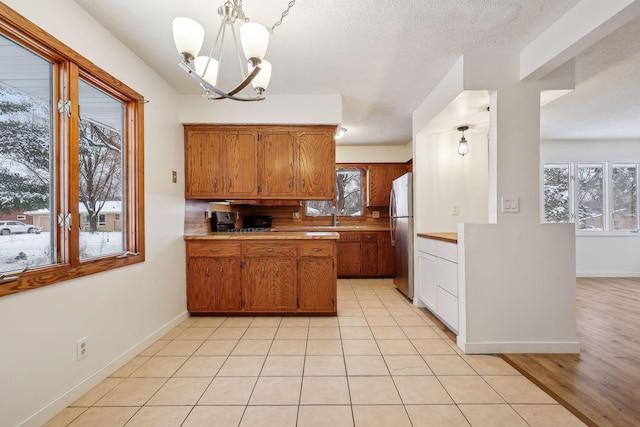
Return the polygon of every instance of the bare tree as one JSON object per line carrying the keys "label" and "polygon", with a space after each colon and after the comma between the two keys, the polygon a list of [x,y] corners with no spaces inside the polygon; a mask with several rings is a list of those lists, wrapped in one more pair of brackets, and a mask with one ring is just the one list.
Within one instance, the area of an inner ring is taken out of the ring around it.
{"label": "bare tree", "polygon": [[97,232],[99,214],[107,200],[121,200],[122,169],[121,164],[122,157],[121,152],[122,137],[121,133],[90,121],[81,119],[79,127],[79,172],[80,184],[79,199],[86,209],[89,217],[90,232]]}

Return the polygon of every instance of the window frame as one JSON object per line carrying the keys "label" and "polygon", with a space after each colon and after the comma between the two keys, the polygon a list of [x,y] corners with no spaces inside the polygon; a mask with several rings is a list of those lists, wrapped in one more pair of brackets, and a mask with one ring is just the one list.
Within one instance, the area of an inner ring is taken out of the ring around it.
{"label": "window frame", "polygon": [[[69,100],[72,106],[70,117],[61,113],[52,104],[52,154],[51,217],[55,219],[61,213],[70,214],[71,227],[55,225],[54,241],[55,255],[53,264],[35,268],[22,272],[5,272],[4,282],[0,282],[0,297],[145,261],[144,205],[144,97],[139,94],[4,4],[0,2],[0,34],[52,63],[52,97],[55,104],[58,99]],[[124,106],[124,116],[123,153],[126,157],[123,173],[124,179],[124,228],[125,251],[101,257],[80,260],[79,236],[82,219],[79,212],[78,181],[78,82],[81,78],[122,102]]]}
{"label": "window frame", "polygon": [[[566,223],[573,223],[576,231],[576,236],[586,237],[584,236],[603,237],[609,236],[632,237],[640,237],[638,230],[640,226],[640,186],[640,161],[630,161],[626,160],[618,161],[548,161],[542,163],[540,175],[540,222],[546,224],[551,224],[559,222],[545,221],[544,176],[544,170],[546,166],[569,165],[569,175],[570,220]],[[603,170],[603,230],[597,230],[579,229],[580,222],[578,217],[579,207],[579,192],[578,171],[580,166],[602,166]],[[636,172],[635,182],[636,188],[636,229],[626,229],[616,230],[612,229],[614,223],[613,212],[614,214],[613,169],[620,166],[635,166]]]}

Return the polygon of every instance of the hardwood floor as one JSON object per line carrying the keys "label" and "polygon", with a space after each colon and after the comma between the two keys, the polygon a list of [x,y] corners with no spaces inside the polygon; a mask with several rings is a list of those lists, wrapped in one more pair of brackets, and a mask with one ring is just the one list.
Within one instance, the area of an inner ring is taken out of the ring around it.
{"label": "hardwood floor", "polygon": [[577,283],[577,325],[581,348],[580,355],[555,354],[513,354],[503,355],[504,359],[563,404],[584,422],[592,426],[640,426],[640,278],[578,278]]}

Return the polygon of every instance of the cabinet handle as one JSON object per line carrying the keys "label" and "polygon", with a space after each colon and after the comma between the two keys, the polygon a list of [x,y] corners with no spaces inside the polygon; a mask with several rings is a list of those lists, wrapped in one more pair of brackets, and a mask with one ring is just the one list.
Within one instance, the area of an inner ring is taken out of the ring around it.
{"label": "cabinet handle", "polygon": [[312,248],[313,253],[314,252],[318,252],[322,250],[319,248]]}
{"label": "cabinet handle", "polygon": [[205,270],[205,274],[208,278],[209,274],[209,266],[207,266]]}
{"label": "cabinet handle", "polygon": [[275,267],[275,271],[278,276],[279,274],[279,267],[277,264]]}
{"label": "cabinet handle", "polygon": [[291,177],[289,177],[288,182],[288,188],[291,189],[292,185],[292,181]]}
{"label": "cabinet handle", "polygon": [[269,248],[268,247],[267,252],[273,252],[274,250],[274,248]]}
{"label": "cabinet handle", "polygon": [[227,181],[228,183],[228,187],[230,190],[231,186],[231,180],[229,177]]}
{"label": "cabinet handle", "polygon": [[305,187],[305,179],[302,179],[302,188],[304,191]]}
{"label": "cabinet handle", "polygon": [[217,183],[217,178],[214,178],[214,188],[217,192],[218,181]]}
{"label": "cabinet handle", "polygon": [[223,277],[223,266],[220,266],[220,277]]}
{"label": "cabinet handle", "polygon": [[265,268],[263,264],[262,266],[262,274],[263,278],[265,274]]}

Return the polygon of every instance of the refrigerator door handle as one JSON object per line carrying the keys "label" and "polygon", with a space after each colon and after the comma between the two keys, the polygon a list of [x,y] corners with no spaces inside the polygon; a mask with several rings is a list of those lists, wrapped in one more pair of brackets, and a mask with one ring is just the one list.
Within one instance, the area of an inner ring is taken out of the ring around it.
{"label": "refrigerator door handle", "polygon": [[395,214],[394,210],[395,200],[395,196],[393,188],[392,187],[390,195],[389,211],[390,231],[391,245],[395,247]]}

